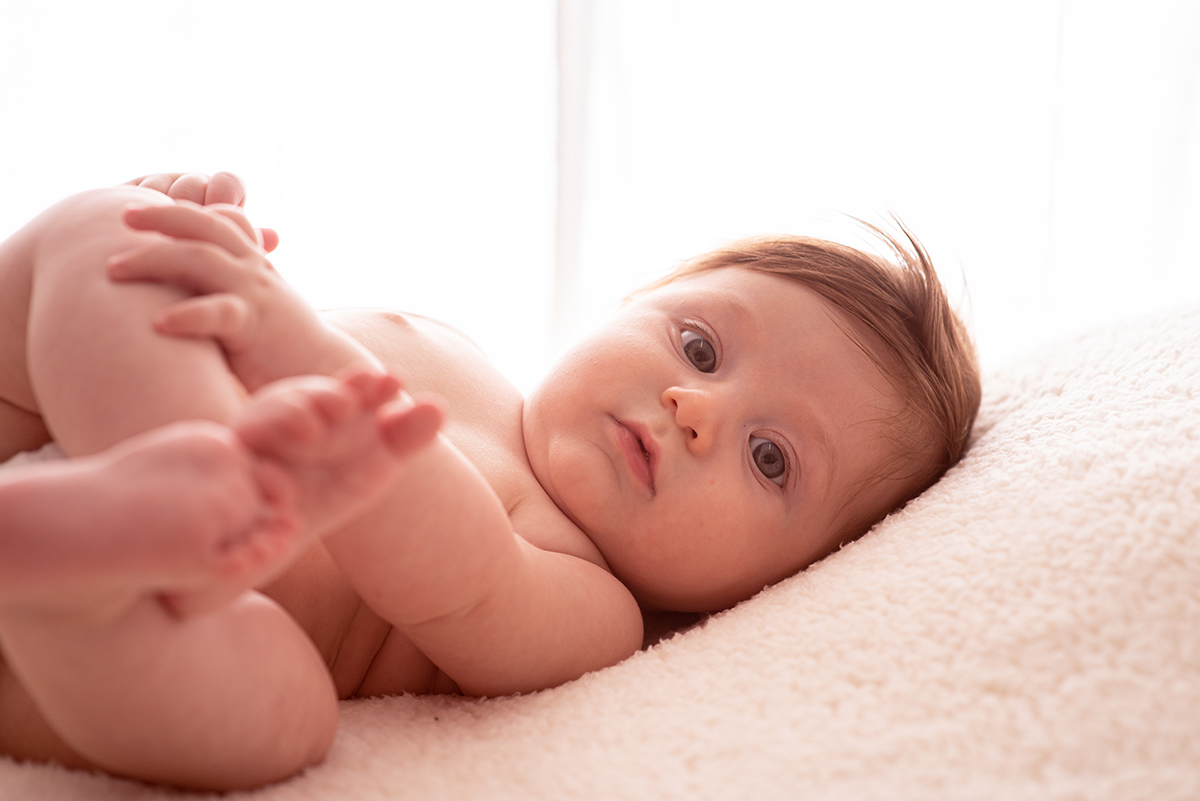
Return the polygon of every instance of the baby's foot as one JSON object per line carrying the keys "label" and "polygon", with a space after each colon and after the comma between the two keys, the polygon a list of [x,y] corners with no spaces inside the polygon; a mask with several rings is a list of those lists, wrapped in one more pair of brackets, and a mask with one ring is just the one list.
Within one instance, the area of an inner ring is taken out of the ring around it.
{"label": "baby's foot", "polygon": [[366,507],[386,487],[401,458],[431,441],[442,420],[439,406],[396,397],[400,384],[394,377],[363,372],[341,380],[319,377],[290,379],[269,385],[257,394],[232,428],[201,421],[178,423],[134,437],[97,456],[28,466],[0,487],[0,557],[0,606],[85,610],[98,617],[114,615],[152,593],[178,614],[193,614],[214,608],[281,573],[303,546]]}
{"label": "baby's foot", "polygon": [[400,380],[386,374],[358,371],[339,379],[311,375],[274,382],[256,393],[250,405],[232,427],[245,444],[260,457],[279,465],[294,484],[297,512],[308,538],[325,535],[376,500],[395,474],[401,460],[431,441],[442,423],[441,407],[428,400],[415,400],[400,391]]}
{"label": "baby's foot", "polygon": [[[227,602],[237,591],[263,584],[283,571],[305,546],[367,507],[387,486],[401,459],[431,441],[442,421],[442,411],[435,403],[397,396],[401,383],[390,375],[359,371],[340,379],[308,375],[274,382],[255,393],[246,409],[232,425],[233,432],[254,455],[261,471],[289,489],[274,495],[292,499],[289,507],[302,534],[283,552],[267,552],[274,539],[252,548],[253,538],[243,543],[245,569],[225,572],[227,576],[196,592],[173,593],[163,597],[168,606],[180,614],[192,614]],[[273,565],[266,557],[276,554]]]}
{"label": "baby's foot", "polygon": [[224,601],[248,587],[293,550],[301,530],[291,509],[291,486],[278,469],[261,463],[229,428],[212,423],[193,421],[162,427],[126,441],[96,456],[30,465],[9,476],[0,490],[0,513],[5,521],[2,547],[6,561],[0,604],[46,608],[83,606],[100,615],[115,613],[132,601],[160,591],[212,585],[214,580],[227,584]]}

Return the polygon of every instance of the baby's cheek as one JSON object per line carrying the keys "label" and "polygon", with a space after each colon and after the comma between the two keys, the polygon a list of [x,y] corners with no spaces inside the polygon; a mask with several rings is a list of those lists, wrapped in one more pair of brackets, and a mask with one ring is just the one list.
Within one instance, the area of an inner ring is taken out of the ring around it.
{"label": "baby's cheek", "polygon": [[570,517],[583,526],[586,532],[612,503],[609,490],[612,481],[605,474],[597,452],[585,442],[565,437],[559,437],[551,440],[547,449],[542,474],[537,477],[558,506]]}

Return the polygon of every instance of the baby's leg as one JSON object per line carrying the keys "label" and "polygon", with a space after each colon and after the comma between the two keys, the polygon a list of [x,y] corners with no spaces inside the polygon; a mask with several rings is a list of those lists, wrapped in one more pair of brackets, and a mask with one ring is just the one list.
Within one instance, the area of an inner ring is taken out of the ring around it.
{"label": "baby's leg", "polygon": [[396,472],[399,460],[431,442],[442,421],[441,407],[429,400],[416,401],[400,391],[400,382],[391,375],[358,369],[340,379],[317,376],[303,376],[276,382],[255,393],[249,406],[232,424],[235,433],[255,452],[280,464],[296,487],[296,507],[305,528],[323,534],[332,530],[381,495]]}
{"label": "baby's leg", "polygon": [[[285,777],[322,758],[336,727],[335,695],[324,662],[289,615],[256,593],[244,593],[207,615],[181,617],[158,600],[158,592],[213,581],[213,574],[246,582],[279,562],[297,539],[271,492],[278,468],[258,469],[261,461],[229,428],[194,420],[149,432],[95,456],[26,466],[0,476],[0,742],[0,753],[109,771],[146,780],[217,789],[255,786]],[[275,487],[280,498],[290,497],[290,488]]]}
{"label": "baby's leg", "polygon": [[[406,396],[396,397],[400,382],[390,375],[361,371],[340,379],[318,376],[305,376],[276,382],[255,393],[246,409],[233,423],[233,431],[253,453],[261,468],[287,489],[273,494],[286,497],[301,535],[284,553],[276,545],[281,537],[258,534],[232,544],[236,570],[227,570],[228,579],[209,582],[192,591],[183,582],[167,597],[172,608],[184,613],[211,608],[230,598],[230,591],[250,586],[245,580],[253,578],[254,586],[262,586],[288,564],[290,556],[319,536],[327,533],[372,504],[388,487],[402,459],[432,440],[442,420],[441,408],[429,401],[415,402]],[[263,556],[277,553],[274,563]]]}
{"label": "baby's leg", "polygon": [[[69,556],[56,566],[34,558],[35,580],[0,591],[0,637],[16,684],[0,659],[0,705],[23,720],[0,719],[0,753],[93,766],[142,779],[215,789],[253,786],[282,778],[323,757],[336,720],[333,689],[322,659],[288,615],[257,593],[243,593],[211,614],[180,616],[177,609],[211,598],[212,588],[190,589],[196,568],[173,560],[174,549],[158,547],[143,521],[159,517],[158,538],[169,539],[170,517],[175,512],[204,515],[215,509],[237,529],[254,520],[256,480],[243,463],[246,454],[279,465],[294,498],[318,490],[342,497],[297,503],[300,514],[314,515],[332,526],[339,519],[320,516],[367,502],[392,478],[398,458],[431,439],[441,416],[435,406],[391,400],[398,384],[392,377],[362,373],[340,380],[315,377],[281,383],[258,395],[234,425],[246,448],[212,424],[184,423],[129,440],[99,456],[30,468],[0,485],[0,518],[41,529],[44,541],[18,529],[6,530],[0,549],[23,535],[33,544],[98,550],[79,536],[80,522],[53,513],[68,500],[86,516],[108,516],[121,525],[108,538],[98,557],[107,570]],[[232,497],[193,508],[190,496],[226,491]],[[158,602],[163,589],[179,591],[173,605]],[[63,590],[63,579],[76,579],[67,592],[47,593],[46,588]],[[200,553],[197,560],[208,565],[214,556]],[[201,469],[186,462],[198,454]],[[166,556],[146,557],[141,548]]]}
{"label": "baby's leg", "polygon": [[79,194],[54,206],[29,225],[35,245],[30,271],[31,290],[26,343],[29,380],[39,411],[55,439],[69,456],[95,453],[139,433],[179,420],[206,419],[226,423],[244,406],[245,398],[237,381],[230,375],[220,350],[213,342],[172,339],[156,335],[151,320],[160,307],[183,298],[183,292],[166,285],[141,284],[115,285],[107,279],[105,264],[110,257],[155,239],[158,235],[128,230],[120,216],[129,203],[158,204],[173,202],[160,194],[136,187],[118,187]]}
{"label": "baby's leg", "polygon": [[291,501],[296,497],[291,481],[275,465],[265,464],[227,427],[203,421],[187,421],[160,428],[122,442],[101,454],[11,467],[0,473],[0,603],[73,603],[86,596],[92,604],[119,605],[155,589],[178,588],[221,580],[238,582],[239,592],[258,582],[296,547],[299,529]]}
{"label": "baby's leg", "polygon": [[[244,593],[212,614],[180,617],[144,581],[131,583],[141,594],[104,596],[105,604],[85,596],[0,598],[0,644],[23,693],[57,735],[87,761],[112,771],[147,779],[207,787],[248,786],[280,778],[320,758],[329,744],[336,716],[335,697],[326,668],[307,637],[281,609],[255,593]],[[37,219],[24,234],[32,240],[27,347],[31,393],[49,428],[68,454],[93,454],[146,430],[176,420],[234,421],[247,401],[212,343],[157,337],[149,324],[156,310],[182,296],[164,285],[110,285],[103,269],[108,256],[134,247],[150,235],[130,232],[119,219],[126,202],[161,203],[158,195],[123,189],[76,196]],[[252,407],[241,431],[260,459],[268,458],[301,489],[330,474],[333,461],[350,476],[361,463],[336,443],[342,422],[351,421],[361,452],[364,410],[372,423],[370,430],[394,454],[432,434],[428,405],[375,413],[381,400],[361,401],[351,415],[331,418],[315,439],[316,451],[292,445],[269,422],[287,418]],[[339,492],[301,507],[316,524],[329,524],[368,498]],[[375,457],[365,472],[365,487],[390,476]],[[170,537],[172,532],[156,528],[144,534]],[[194,592],[190,586],[167,583],[165,588]],[[1,674],[0,686],[14,686]]]}
{"label": "baby's leg", "polygon": [[[248,592],[210,614],[180,618],[149,596],[114,616],[98,614],[87,606],[0,606],[0,639],[4,644],[4,661],[0,661],[0,700],[6,711],[0,723],[0,749],[18,758],[55,759],[74,765],[84,764],[147,781],[218,790],[253,787],[285,778],[322,759],[336,730],[336,693],[322,658],[310,640],[285,611],[258,593]],[[21,713],[16,724],[7,716]]]}
{"label": "baby's leg", "polygon": [[[221,349],[211,340],[174,338],[156,334],[152,321],[160,309],[185,297],[182,291],[167,284],[110,282],[105,266],[109,258],[161,237],[158,233],[133,231],[120,220],[129,203],[156,204],[173,202],[158,193],[136,187],[119,187],[80,194],[57,205],[29,225],[22,235],[36,243],[29,267],[31,289],[27,328],[28,380],[39,411],[58,444],[70,456],[97,453],[132,436],[179,420],[210,420],[230,425],[247,407],[248,397],[229,370]],[[371,459],[357,449],[381,442],[378,437],[396,435],[390,445],[400,449],[376,460],[385,471],[397,453],[428,441],[441,416],[431,404],[410,402],[377,422],[391,420],[399,425],[364,429],[353,444],[344,430],[330,440],[342,455],[323,453],[317,459],[302,445],[294,461],[278,441],[262,451],[296,473],[307,523],[323,530],[361,504],[361,498],[376,491],[372,480],[357,495],[329,489],[350,486],[344,470],[329,467],[336,459],[359,469]],[[399,386],[360,377],[359,395],[369,384],[375,394],[367,403],[362,395],[350,405],[375,411]],[[242,424],[245,439],[254,435],[253,415]],[[415,442],[405,442],[405,431],[420,433]],[[316,395],[300,392],[310,402]]]}
{"label": "baby's leg", "polygon": [[[398,457],[430,440],[440,419],[436,406],[392,400],[398,383],[388,376],[363,373],[339,380],[315,377],[281,383],[256,396],[234,426],[245,445],[226,428],[197,422],[182,423],[135,438],[97,456],[27,468],[0,484],[0,518],[10,522],[0,546],[31,545],[8,554],[33,569],[34,577],[0,591],[0,639],[17,684],[0,659],[0,703],[8,713],[0,722],[0,752],[36,759],[55,758],[70,765],[90,765],[146,780],[217,789],[252,786],[281,778],[321,758],[332,736],[336,710],[326,668],[305,635],[281,609],[255,593],[244,593],[210,614],[179,616],[178,609],[213,591],[190,589],[198,567],[177,561],[169,536],[173,515],[214,515],[234,530],[255,526],[257,480],[244,461],[273,462],[297,499],[309,489],[346,497],[297,503],[299,511],[333,525],[339,520],[321,516],[369,501],[391,478]],[[54,511],[65,506],[116,525],[95,534],[105,542],[99,547],[79,535],[85,522]],[[46,545],[82,549],[84,558],[43,559]],[[159,603],[161,590],[179,590],[175,605]],[[193,555],[203,567],[226,557],[202,553]],[[192,504],[195,494],[208,498],[210,504]],[[145,529],[146,520],[159,520],[155,530]]]}

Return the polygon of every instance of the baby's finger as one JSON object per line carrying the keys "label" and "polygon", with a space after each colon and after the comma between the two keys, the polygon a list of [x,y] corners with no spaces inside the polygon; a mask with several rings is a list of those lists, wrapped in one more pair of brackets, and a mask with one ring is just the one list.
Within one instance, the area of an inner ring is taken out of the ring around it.
{"label": "baby's finger", "polygon": [[244,184],[238,176],[229,172],[222,171],[213,174],[208,183],[207,190],[202,202],[206,205],[221,204],[227,204],[240,207],[244,205],[246,197],[246,189]]}
{"label": "baby's finger", "polygon": [[227,253],[208,243],[180,241],[165,243],[113,256],[108,260],[107,267],[109,278],[114,281],[143,281],[173,284],[206,294],[229,291],[238,286],[243,276],[239,266]]}
{"label": "baby's finger", "polygon": [[204,203],[210,177],[204,174],[191,173],[178,176],[171,184],[165,194],[176,200],[185,200],[200,204]]}
{"label": "baby's finger", "polygon": [[129,181],[124,185],[138,186],[150,189],[159,192],[163,194],[167,194],[170,187],[181,174],[163,173],[140,176],[139,177]]}
{"label": "baby's finger", "polygon": [[126,225],[136,230],[151,230],[178,239],[205,241],[223,248],[236,256],[244,256],[256,253],[257,241],[252,231],[249,240],[240,225],[224,214],[218,214],[199,206],[184,201],[171,205],[129,206],[122,217]]}
{"label": "baby's finger", "polygon": [[241,208],[225,204],[218,204],[210,207],[211,212],[222,216],[234,223],[253,243],[258,244],[258,232],[250,222]]}
{"label": "baby's finger", "polygon": [[239,296],[227,294],[217,294],[189,298],[162,308],[154,318],[154,329],[161,334],[182,338],[210,338],[215,339],[235,349],[245,335],[250,315],[248,306]]}

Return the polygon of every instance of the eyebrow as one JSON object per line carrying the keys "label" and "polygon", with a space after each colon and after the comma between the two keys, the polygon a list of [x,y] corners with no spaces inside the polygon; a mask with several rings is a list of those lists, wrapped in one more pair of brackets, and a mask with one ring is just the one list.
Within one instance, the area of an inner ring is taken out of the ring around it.
{"label": "eyebrow", "polygon": [[[830,435],[831,431],[829,424],[807,405],[804,411],[799,412],[795,411],[797,405],[793,405],[793,420],[797,417],[806,418],[810,424],[803,429],[815,432],[804,440],[813,442],[822,455],[816,458],[821,486],[815,489],[809,486],[813,493],[819,493],[822,498],[828,498],[831,490],[838,467],[838,454]],[[704,299],[727,310],[742,321],[759,321],[752,309],[740,300],[716,291],[707,289],[699,291]],[[800,502],[801,489],[797,481],[796,491],[790,495],[788,506],[794,509]],[[802,478],[813,471],[809,470],[800,471],[798,464],[796,467]],[[804,462],[810,466],[814,460],[808,459]],[[793,424],[789,423],[788,428],[795,428]]]}
{"label": "eyebrow", "polygon": [[[820,481],[820,487],[814,487],[811,482],[809,486],[810,493],[819,494],[822,499],[828,498],[838,466],[837,450],[833,447],[833,443],[828,426],[810,407],[800,414],[811,423],[804,428],[813,433],[805,439],[814,443],[821,455],[805,460],[805,464],[811,466],[815,461],[818,466],[812,482]],[[798,503],[801,489],[797,484],[797,491],[793,499],[793,503]],[[814,470],[802,471],[801,479]]]}
{"label": "eyebrow", "polygon": [[733,315],[743,320],[756,320],[753,310],[747,305],[741,301],[719,292],[711,290],[702,290],[705,299],[720,306],[733,313]]}

